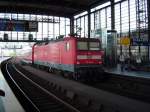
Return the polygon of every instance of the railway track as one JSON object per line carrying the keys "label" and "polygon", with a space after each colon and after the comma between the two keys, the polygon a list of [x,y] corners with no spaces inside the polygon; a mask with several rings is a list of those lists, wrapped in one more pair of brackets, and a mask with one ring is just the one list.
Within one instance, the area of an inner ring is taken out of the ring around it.
{"label": "railway track", "polygon": [[[109,73],[105,73],[104,75],[106,75],[105,81],[101,82],[83,83],[85,84],[93,87],[98,89],[102,89],[110,92],[124,96],[135,99],[146,102],[150,102],[150,83],[149,79],[140,78],[136,77],[127,76],[121,75],[117,75]],[[19,69],[22,71],[26,72],[26,70],[24,70],[24,69],[20,67]]]}
{"label": "railway track", "polygon": [[[36,75],[33,73],[36,73],[36,69],[32,71],[25,69],[21,66],[20,65],[15,63],[15,67],[13,64],[13,68],[10,63],[6,65],[12,77],[13,78],[17,77],[19,81],[19,84],[17,80],[17,85],[24,83],[26,84],[20,86],[23,92],[23,96],[27,96],[28,101],[27,105],[27,112],[35,112],[33,111],[39,112],[39,111],[43,112],[47,111],[54,112],[107,112],[105,111],[112,112],[149,112],[150,108],[149,103],[143,102],[136,100],[124,97],[116,94],[112,94],[112,90],[108,86],[114,82],[111,82],[112,79],[109,79],[107,83],[111,83],[109,84],[99,85],[98,83],[97,87],[104,86],[96,90],[95,85],[91,85],[94,86],[94,87],[88,87],[88,89],[85,85],[78,83],[77,82],[74,86],[78,87],[82,85],[83,90],[87,90],[87,91],[76,91],[76,89],[70,90],[69,92],[68,88],[64,87],[60,88],[64,83],[60,81],[56,81],[50,80],[49,81],[44,78],[40,77],[44,75],[44,72],[40,72],[40,75]],[[63,95],[62,90],[66,89],[65,95],[71,91],[73,92],[74,91],[76,97],[74,98],[73,98],[72,102],[68,102],[64,97],[64,99],[59,97],[59,93],[51,90],[50,86],[53,82],[53,86],[54,88],[56,84],[56,86],[55,90],[61,89],[60,94],[62,97]],[[81,103],[77,103],[78,99],[79,100],[87,105],[85,106],[79,104]],[[32,81],[27,81],[23,82],[24,78],[24,74],[27,79],[25,77],[26,80],[30,79],[31,80],[32,78]],[[106,92],[100,89],[102,88],[107,89],[111,92]],[[33,109],[28,109],[31,104]],[[33,81],[35,84],[28,84]],[[88,91],[88,90],[94,91],[95,93]],[[42,91],[45,90],[42,93],[40,89],[41,89],[42,87]],[[49,91],[52,95],[49,96]],[[21,97],[20,93],[18,95]],[[24,73],[20,73],[20,71],[22,72]],[[118,89],[119,91],[119,87],[117,87]],[[71,83],[66,83],[69,84]],[[116,84],[112,85],[113,86]],[[62,103],[61,100],[63,101]],[[27,101],[23,101],[26,102],[27,102]]]}
{"label": "railway track", "polygon": [[124,96],[138,100],[146,102],[150,102],[150,79],[135,77],[128,76],[122,75],[118,75],[111,73],[105,73],[103,74],[107,77],[105,77],[104,81],[96,82],[82,82],[82,83],[95,88],[100,89],[107,91]]}
{"label": "railway track", "polygon": [[[6,63],[6,71],[9,76],[18,89],[19,89],[28,101],[31,107],[32,104],[32,108],[30,110],[28,106],[25,107],[27,108],[26,110],[30,112],[32,111],[39,112],[82,112],[68,103],[66,102],[65,102],[53,94],[49,92],[49,91],[45,89],[41,86],[29,78],[24,74],[19,71],[15,66],[10,63]],[[39,80],[35,79],[40,82],[42,80]]]}
{"label": "railway track", "polygon": [[146,102],[150,102],[150,80],[148,79],[135,77],[119,75],[108,73],[106,73],[107,77],[108,77],[104,82],[96,83],[88,83],[86,84],[95,88],[101,89],[111,92],[124,96],[138,100]]}

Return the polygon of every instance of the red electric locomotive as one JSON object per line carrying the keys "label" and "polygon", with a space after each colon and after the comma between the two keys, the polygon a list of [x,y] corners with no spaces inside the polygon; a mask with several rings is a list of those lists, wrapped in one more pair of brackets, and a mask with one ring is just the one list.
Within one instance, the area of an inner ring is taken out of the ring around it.
{"label": "red electric locomotive", "polygon": [[101,44],[99,40],[100,39],[92,38],[83,38],[69,37],[51,41],[46,43],[42,43],[36,44],[32,47],[32,63],[37,65],[41,65],[49,68],[50,71],[57,70],[61,71],[61,73],[66,75],[66,74],[72,77],[77,80],[78,79],[86,79],[96,77],[96,78],[100,76],[103,71],[102,66],[102,60],[103,52],[101,49]]}

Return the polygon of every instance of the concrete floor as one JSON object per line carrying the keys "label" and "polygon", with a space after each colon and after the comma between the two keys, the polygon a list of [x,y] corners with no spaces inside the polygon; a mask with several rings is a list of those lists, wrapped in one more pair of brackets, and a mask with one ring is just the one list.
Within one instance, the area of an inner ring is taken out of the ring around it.
{"label": "concrete floor", "polygon": [[119,63],[116,68],[109,68],[108,70],[108,68],[104,70],[107,72],[116,74],[121,75],[131,76],[145,78],[149,78],[150,80],[150,72],[139,71],[135,71],[129,70],[130,71],[127,70],[121,71],[121,68]]}
{"label": "concrete floor", "polygon": [[[12,91],[8,84],[4,78],[2,73],[0,69],[0,89],[4,91],[5,91],[5,96],[3,97],[4,96],[0,96],[0,112],[25,112],[23,108],[18,101]],[[0,58],[0,64],[1,62],[2,61],[8,58]]]}

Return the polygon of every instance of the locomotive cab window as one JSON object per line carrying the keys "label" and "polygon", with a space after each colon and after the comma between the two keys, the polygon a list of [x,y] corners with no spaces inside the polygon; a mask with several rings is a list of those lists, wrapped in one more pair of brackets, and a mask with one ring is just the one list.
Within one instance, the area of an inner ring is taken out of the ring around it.
{"label": "locomotive cab window", "polygon": [[100,50],[100,43],[98,42],[90,42],[89,45],[89,50]]}
{"label": "locomotive cab window", "polygon": [[80,50],[88,50],[88,42],[86,42],[78,41],[77,44],[77,49]]}

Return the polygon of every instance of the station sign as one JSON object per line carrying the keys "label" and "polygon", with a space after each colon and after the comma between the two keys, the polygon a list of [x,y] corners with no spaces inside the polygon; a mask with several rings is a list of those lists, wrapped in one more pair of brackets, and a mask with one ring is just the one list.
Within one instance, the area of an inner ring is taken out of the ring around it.
{"label": "station sign", "polygon": [[120,40],[120,44],[122,45],[129,46],[131,42],[130,38],[128,37],[121,37]]}
{"label": "station sign", "polygon": [[138,36],[132,37],[132,45],[136,45],[134,46],[138,45],[145,46],[149,46],[150,44],[148,41],[148,35],[146,34],[142,34],[144,35],[141,35],[140,39]]}
{"label": "station sign", "polygon": [[14,20],[4,19],[0,19],[0,31],[11,31],[24,32],[28,32],[32,31],[33,32],[37,32],[38,30],[38,22],[36,21],[32,21],[18,20]]}
{"label": "station sign", "polygon": [[134,46],[138,45],[145,46],[149,46],[150,44],[148,41],[148,39],[144,38],[140,38],[136,37],[138,38],[132,38],[132,45],[136,45]]}

